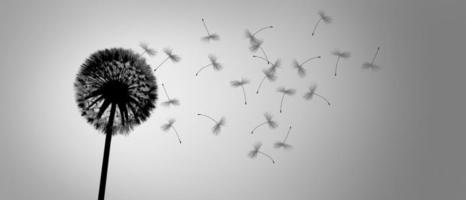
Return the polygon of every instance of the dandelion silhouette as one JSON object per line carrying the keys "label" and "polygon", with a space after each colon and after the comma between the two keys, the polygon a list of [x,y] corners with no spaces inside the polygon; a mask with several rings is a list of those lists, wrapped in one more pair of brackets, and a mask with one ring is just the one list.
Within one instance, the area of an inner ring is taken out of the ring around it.
{"label": "dandelion silhouette", "polygon": [[351,52],[345,52],[337,50],[336,50],[331,54],[337,56],[337,59],[335,67],[334,76],[337,76],[337,70],[340,59],[340,58],[344,58],[345,59],[349,58],[351,54],[349,53]]}
{"label": "dandelion silhouette", "polygon": [[269,113],[264,113],[264,118],[265,116],[266,121],[263,122],[258,125],[251,130],[251,134],[255,134],[253,133],[257,130],[256,129],[264,125],[268,125],[271,129],[274,129],[278,127],[277,121],[276,123],[272,118],[274,117]]}
{"label": "dandelion silhouette", "polygon": [[264,30],[269,29],[274,27],[272,26],[267,26],[259,29],[253,33],[252,33],[248,30],[246,30],[246,38],[248,38],[250,43],[250,45],[249,49],[253,52],[257,51],[260,47],[262,45],[263,41],[257,38],[256,35]]}
{"label": "dandelion silhouette", "polygon": [[282,96],[280,106],[280,113],[282,113],[282,108],[283,102],[285,95],[291,96],[295,94],[295,90],[293,89],[288,89],[281,87],[276,90],[281,93],[282,93]]}
{"label": "dandelion silhouette", "polygon": [[306,75],[306,71],[303,66],[303,65],[312,60],[316,59],[320,59],[322,57],[320,56],[315,56],[317,57],[313,57],[309,58],[306,60],[300,63],[296,60],[293,61],[293,67],[297,69],[298,73],[298,74],[300,77],[304,77]]}
{"label": "dandelion silhouette", "polygon": [[365,69],[377,70],[381,67],[375,64],[375,60],[380,50],[380,47],[377,47],[377,49],[373,57],[371,62],[370,63],[368,62],[363,63],[362,68]]}
{"label": "dandelion silhouette", "polygon": [[260,154],[264,156],[265,156],[271,160],[273,164],[275,164],[275,160],[269,155],[261,151],[260,150],[261,146],[262,148],[262,143],[256,143],[253,148],[253,150],[251,150],[248,154],[249,157],[253,159],[257,157],[258,154]]}
{"label": "dandelion silhouette", "polygon": [[175,105],[173,106],[178,106],[180,104],[178,99],[174,98],[170,98],[167,91],[165,86],[163,82],[162,84],[162,87],[165,94],[168,100],[164,102],[162,102],[162,105],[166,106]]}
{"label": "dandelion silhouette", "polygon": [[221,127],[225,126],[225,118],[223,117],[218,121],[211,117],[207,115],[198,113],[198,114],[196,115],[205,117],[211,120],[215,123],[213,127],[212,128],[212,132],[215,134],[213,135],[218,135],[220,133],[221,129]]}
{"label": "dandelion silhouette", "polygon": [[210,33],[205,22],[205,20],[206,19],[202,18],[202,21],[205,29],[207,33],[207,36],[202,37],[201,40],[208,42],[212,40],[212,41],[216,41],[220,39],[219,35],[215,33]]}
{"label": "dandelion silhouette", "polygon": [[104,200],[105,194],[106,182],[111,142],[112,136],[118,134],[127,134],[135,126],[146,120],[149,116],[151,110],[155,108],[155,103],[157,99],[157,89],[156,80],[144,58],[128,49],[115,48],[98,51],[90,55],[82,65],[75,81],[74,85],[76,92],[76,100],[82,116],[86,118],[89,123],[106,135],[100,184],[98,200]]}
{"label": "dandelion silhouette", "polygon": [[286,142],[290,133],[290,132],[292,128],[292,126],[289,126],[289,128],[285,137],[283,140],[275,143],[274,146],[276,148],[291,149],[292,147],[293,146],[287,143]]}
{"label": "dandelion silhouette", "polygon": [[276,69],[280,67],[282,61],[278,60],[276,62],[272,64],[272,66],[268,69],[263,70],[264,76],[262,80],[260,82],[256,91],[256,94],[259,94],[259,90],[260,90],[265,79],[267,79],[272,82],[276,80]]}
{"label": "dandelion silhouette", "polygon": [[151,48],[149,48],[148,44],[143,42],[142,41],[139,45],[143,50],[142,54],[141,52],[140,54],[141,58],[144,54],[148,54],[150,56],[155,56],[157,52],[157,51]]}
{"label": "dandelion silhouette", "polygon": [[245,106],[247,103],[246,94],[245,92],[244,85],[248,84],[250,80],[243,78],[239,81],[235,80],[230,82],[232,87],[234,88],[241,87],[243,92]]}
{"label": "dandelion silhouette", "polygon": [[316,30],[321,21],[322,21],[327,24],[331,23],[332,22],[332,18],[324,13],[323,11],[319,11],[318,13],[319,17],[319,19],[315,25],[312,33],[312,36],[314,36],[316,32]]}
{"label": "dandelion silhouette", "polygon": [[157,66],[154,70],[155,71],[157,71],[167,60],[171,60],[174,63],[180,62],[181,58],[179,55],[173,54],[172,50],[168,48],[166,48],[163,50],[164,52],[167,56],[162,62],[162,63]]}
{"label": "dandelion silhouette", "polygon": [[195,75],[198,76],[201,71],[208,67],[212,66],[212,67],[215,71],[219,71],[222,70],[223,66],[219,63],[217,61],[217,57],[214,55],[209,55],[208,57],[210,61],[210,64],[206,65],[202,67],[197,71]]}
{"label": "dandelion silhouette", "polygon": [[309,91],[305,93],[306,94],[302,97],[307,100],[311,100],[314,96],[316,96],[320,98],[324,101],[330,106],[331,105],[328,99],[321,95],[315,92],[317,88],[317,86],[316,85],[312,85],[309,87]]}
{"label": "dandelion silhouette", "polygon": [[174,119],[169,119],[167,123],[162,125],[161,128],[163,131],[167,131],[171,129],[173,129],[173,130],[175,133],[177,137],[180,144],[182,143],[182,142],[178,133],[175,127],[174,128],[174,123],[177,121]]}

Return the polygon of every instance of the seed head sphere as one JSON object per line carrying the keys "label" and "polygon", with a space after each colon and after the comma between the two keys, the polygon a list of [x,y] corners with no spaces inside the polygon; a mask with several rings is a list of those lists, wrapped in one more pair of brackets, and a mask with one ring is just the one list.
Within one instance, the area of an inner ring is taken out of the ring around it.
{"label": "seed head sphere", "polygon": [[[111,48],[97,51],[89,56],[81,66],[74,85],[76,92],[76,100],[82,116],[97,129],[107,134],[126,134],[135,126],[146,120],[149,116],[151,110],[155,108],[155,104],[157,99],[157,88],[156,79],[150,67],[146,62],[144,58],[128,49],[118,48]],[[108,125],[111,117],[114,117],[112,125]]]}

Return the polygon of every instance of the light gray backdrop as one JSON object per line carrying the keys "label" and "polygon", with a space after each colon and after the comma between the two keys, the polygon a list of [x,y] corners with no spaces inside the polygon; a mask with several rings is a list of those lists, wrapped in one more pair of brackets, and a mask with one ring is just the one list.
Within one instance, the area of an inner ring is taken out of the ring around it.
{"label": "light gray backdrop", "polygon": [[[160,52],[166,46],[182,56],[182,62],[175,64],[168,62],[156,73],[159,84],[164,81],[171,96],[180,99],[182,106],[171,108],[158,106],[148,121],[135,129],[130,135],[114,137],[111,149],[106,199],[233,199],[254,199],[387,200],[466,199],[465,96],[465,68],[466,1],[401,0],[271,1],[59,1],[1,1],[0,5],[0,85],[1,89],[0,199],[96,199],[103,153],[104,136],[92,128],[80,115],[75,102],[73,84],[80,65],[95,50],[112,47],[125,47],[139,51],[138,42],[145,41]],[[261,95],[254,92],[262,76],[261,70],[267,66],[260,60],[253,59],[244,35],[245,28],[253,30],[272,24],[274,29],[261,32],[259,37],[265,40],[264,47],[272,61],[280,57],[283,62],[276,83],[264,82]],[[209,133],[212,123],[207,119],[195,116],[199,112],[218,118],[225,116],[228,124],[218,137]],[[254,136],[248,132],[262,120],[265,111],[271,112],[281,125],[276,129],[260,128]],[[194,75],[198,68],[208,64],[208,53],[216,54],[226,69],[218,73],[206,68],[197,79]],[[293,59],[303,60],[317,54],[323,57],[306,65],[308,76],[300,79],[291,66]],[[260,141],[264,143],[263,150],[278,160],[275,165],[265,158],[250,159],[246,156],[253,144]],[[318,83],[318,91],[332,102],[331,108],[318,99],[306,101],[301,97],[311,83]],[[334,48],[352,52],[351,59],[341,60],[338,77],[332,77],[336,57],[329,54]],[[376,63],[383,68],[377,72],[361,70],[361,64],[370,59],[379,44],[382,48]],[[229,81],[248,77],[252,82],[246,87],[248,106],[243,105],[241,89],[230,88]],[[289,151],[273,149],[272,144],[284,136],[289,125],[294,126],[288,141],[295,147]],[[173,132],[162,132],[159,127],[170,117],[178,119],[175,125],[184,143],[179,145]],[[284,113],[279,114],[280,94],[275,91],[280,85],[297,89],[296,96],[284,98]],[[210,29],[221,36],[220,42],[203,43],[199,38],[206,35],[200,19],[205,18]],[[318,10],[325,10],[335,20],[330,24],[320,24],[316,36],[311,37],[312,28],[318,19]],[[147,60],[152,65],[157,65],[165,58],[162,53]],[[161,92],[159,100],[167,100]]]}

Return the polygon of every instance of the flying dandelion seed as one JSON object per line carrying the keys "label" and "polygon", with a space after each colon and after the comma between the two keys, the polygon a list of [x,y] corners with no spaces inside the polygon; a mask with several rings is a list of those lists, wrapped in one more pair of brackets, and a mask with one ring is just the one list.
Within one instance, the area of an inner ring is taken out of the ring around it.
{"label": "flying dandelion seed", "polygon": [[377,49],[373,57],[371,62],[369,63],[370,62],[365,62],[362,66],[363,69],[369,69],[373,70],[373,71],[381,69],[380,68],[380,66],[376,65],[375,62],[376,57],[377,57],[380,50],[380,47],[377,47]]}
{"label": "flying dandelion seed", "polygon": [[309,91],[305,93],[306,94],[302,97],[307,100],[310,100],[314,97],[312,96],[316,96],[318,97],[324,101],[330,106],[331,105],[328,99],[321,95],[315,92],[317,88],[317,85],[312,85],[309,87]]}
{"label": "flying dandelion seed", "polygon": [[264,59],[267,63],[268,64],[272,63],[269,61],[271,60],[269,60],[267,55],[265,51],[262,47],[259,47],[259,48],[263,54],[264,58],[263,56],[263,61]]}
{"label": "flying dandelion seed", "polygon": [[312,60],[316,59],[320,59],[322,57],[320,56],[315,56],[317,57],[313,57],[309,58],[301,63],[300,63],[296,60],[293,61],[293,67],[297,69],[298,73],[298,74],[300,77],[304,77],[306,75],[306,71],[303,66],[303,65]]}
{"label": "flying dandelion seed", "polygon": [[239,81],[235,80],[230,82],[232,87],[234,88],[241,87],[243,92],[244,99],[244,103],[246,106],[247,102],[246,95],[245,91],[244,86],[245,85],[249,83],[249,80],[244,78],[243,78]]}
{"label": "flying dandelion seed", "polygon": [[289,126],[289,128],[285,137],[282,141],[279,141],[274,144],[275,149],[276,148],[291,149],[292,147],[293,146],[287,143],[286,142],[290,133],[290,132],[292,128],[292,126]]}
{"label": "flying dandelion seed", "polygon": [[219,35],[215,33],[210,33],[205,22],[205,20],[206,19],[202,18],[202,21],[205,29],[207,33],[207,36],[202,37],[201,40],[208,42],[212,41],[216,41],[220,39]]}
{"label": "flying dandelion seed", "polygon": [[332,22],[332,18],[324,13],[323,11],[319,11],[318,13],[319,17],[319,19],[315,25],[312,33],[312,36],[314,36],[316,32],[316,30],[321,21],[322,21],[327,24],[331,23]]}
{"label": "flying dandelion seed", "polygon": [[213,71],[219,71],[223,69],[223,66],[218,62],[217,61],[217,57],[214,55],[209,55],[208,57],[210,61],[210,64],[206,65],[202,67],[197,71],[195,75],[198,76],[201,71],[208,67],[213,66],[211,67],[215,70]]}
{"label": "flying dandelion seed", "polygon": [[157,51],[151,48],[149,48],[148,44],[143,42],[140,42],[139,46],[144,50],[142,51],[144,52],[140,53],[141,58],[144,54],[146,54],[150,56],[155,56],[157,53]]}
{"label": "flying dandelion seed", "polygon": [[257,38],[256,35],[264,30],[273,28],[273,26],[267,26],[259,29],[253,33],[252,33],[248,30],[247,29],[245,34],[247,39],[249,39],[250,45],[249,49],[253,52],[257,51],[260,47],[262,45],[263,41]]}
{"label": "flying dandelion seed", "polygon": [[162,84],[162,87],[165,94],[168,100],[164,102],[162,102],[162,105],[167,106],[167,107],[171,105],[178,106],[180,104],[178,99],[174,98],[170,98],[167,91],[165,86],[163,82]]}
{"label": "flying dandelion seed", "polygon": [[214,135],[218,135],[220,132],[222,127],[225,126],[225,118],[223,117],[218,121],[211,117],[207,115],[198,113],[198,114],[196,115],[205,117],[213,121],[214,122],[214,126],[212,128],[212,132]]}
{"label": "flying dandelion seed", "polygon": [[264,125],[268,125],[271,129],[274,129],[278,127],[278,123],[277,122],[273,120],[273,116],[269,113],[264,113],[264,116],[266,120],[255,127],[251,130],[251,134],[255,134],[253,133],[257,130],[256,129]]}
{"label": "flying dandelion seed", "polygon": [[273,164],[275,164],[275,160],[269,155],[261,151],[260,150],[261,146],[262,148],[262,143],[257,143],[253,146],[253,150],[251,150],[248,154],[248,156],[252,159],[256,158],[258,154],[260,154],[264,156],[265,156],[271,160]]}
{"label": "flying dandelion seed", "polygon": [[86,118],[89,123],[106,135],[100,184],[98,200],[103,200],[105,196],[105,191],[110,149],[112,136],[118,134],[127,134],[135,126],[140,124],[148,118],[151,110],[155,108],[155,103],[157,99],[157,89],[156,80],[144,58],[128,49],[115,48],[98,51],[90,55],[82,65],[75,81],[74,85],[76,92],[76,100],[82,116]]}
{"label": "flying dandelion seed", "polygon": [[171,129],[174,131],[177,137],[180,144],[183,142],[181,140],[179,134],[176,129],[174,125],[174,123],[177,121],[174,119],[169,119],[167,123],[162,125],[161,128],[163,131],[167,131]]}
{"label": "flying dandelion seed", "polygon": [[283,102],[285,95],[291,96],[295,94],[295,90],[293,89],[288,89],[281,87],[276,90],[281,93],[282,93],[282,96],[280,106],[280,113],[282,113],[282,108]]}
{"label": "flying dandelion seed", "polygon": [[166,49],[165,47],[164,52],[167,56],[162,62],[162,63],[157,66],[154,70],[155,71],[156,71],[168,60],[170,60],[174,63],[180,62],[181,58],[180,56],[173,53],[171,49],[167,48]]}
{"label": "flying dandelion seed", "polygon": [[350,56],[351,55],[350,52],[345,52],[337,50],[336,49],[333,53],[332,51],[332,55],[337,56],[337,59],[334,72],[334,76],[337,76],[337,70],[340,59],[341,58],[348,59]]}
{"label": "flying dandelion seed", "polygon": [[271,67],[268,69],[263,70],[264,76],[262,80],[260,82],[256,91],[256,94],[259,94],[259,90],[260,90],[265,79],[266,79],[272,82],[276,80],[276,69],[280,67],[281,63],[282,62],[278,59],[275,63],[273,63]]}

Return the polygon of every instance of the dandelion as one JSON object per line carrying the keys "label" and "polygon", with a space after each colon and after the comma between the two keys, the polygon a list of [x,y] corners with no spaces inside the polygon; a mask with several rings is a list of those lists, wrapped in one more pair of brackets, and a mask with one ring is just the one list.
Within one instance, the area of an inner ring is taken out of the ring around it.
{"label": "dandelion", "polygon": [[289,126],[289,128],[285,137],[282,141],[276,142],[274,145],[275,148],[281,148],[288,149],[292,148],[292,145],[291,145],[287,143],[286,142],[290,133],[290,132],[292,128],[292,126]]}
{"label": "dandelion", "polygon": [[206,68],[212,66],[212,67],[215,71],[219,71],[223,69],[223,66],[219,63],[217,61],[217,57],[213,55],[209,55],[208,57],[210,61],[210,64],[206,65],[202,67],[196,72],[196,76],[198,76],[199,73]]}
{"label": "dandelion", "polygon": [[259,94],[259,91],[265,79],[267,79],[272,82],[276,80],[276,69],[280,67],[282,61],[278,60],[276,62],[272,64],[272,66],[268,69],[263,70],[264,76],[262,80],[260,82],[256,91],[256,94]]}
{"label": "dandelion", "polygon": [[198,114],[196,115],[205,117],[213,121],[214,122],[214,126],[212,128],[212,132],[215,134],[213,135],[218,135],[220,133],[221,129],[221,127],[225,126],[225,118],[223,117],[218,121],[211,117],[207,115],[198,113]]}
{"label": "dandelion", "polygon": [[174,123],[177,121],[174,119],[169,119],[167,123],[162,125],[161,128],[163,131],[167,131],[171,129],[173,129],[173,130],[175,133],[177,137],[180,144],[182,143],[182,142],[178,133],[175,127],[174,128]]}
{"label": "dandelion", "polygon": [[317,85],[312,85],[309,87],[309,91],[305,93],[306,94],[302,97],[307,100],[310,100],[314,97],[312,96],[316,96],[320,98],[324,101],[330,106],[331,105],[327,98],[326,98],[323,96],[315,92],[317,88]]}
{"label": "dandelion", "polygon": [[293,61],[293,67],[297,69],[298,73],[298,74],[300,77],[304,77],[306,74],[306,72],[303,66],[303,65],[312,60],[316,59],[320,59],[322,57],[320,56],[317,56],[309,58],[308,59],[301,63],[300,63],[296,60]]}
{"label": "dandelion", "polygon": [[164,52],[167,56],[162,62],[162,63],[157,66],[154,70],[155,71],[156,71],[168,60],[170,60],[174,63],[180,62],[181,58],[180,56],[173,53],[171,49],[167,48],[166,49],[165,47]]}
{"label": "dandelion", "polygon": [[261,151],[260,150],[261,146],[262,148],[262,143],[256,143],[253,148],[253,150],[251,150],[248,154],[249,157],[253,159],[257,157],[258,154],[260,154],[264,156],[265,156],[271,160],[273,164],[275,164],[275,160],[269,155]]}
{"label": "dandelion", "polygon": [[260,47],[262,45],[263,41],[257,38],[256,35],[264,30],[273,28],[273,26],[267,26],[259,29],[253,33],[252,33],[248,30],[246,30],[246,38],[248,38],[250,43],[250,45],[249,49],[253,52],[257,51]]}
{"label": "dandelion", "polygon": [[162,103],[162,105],[166,106],[175,105],[173,106],[178,106],[180,104],[178,99],[174,98],[170,98],[167,91],[165,86],[164,83],[162,83],[162,87],[165,94],[168,100]]}
{"label": "dandelion", "polygon": [[332,22],[332,18],[324,13],[323,11],[319,11],[318,13],[319,17],[319,19],[315,25],[312,33],[312,36],[314,36],[317,28],[321,21],[322,21],[327,24],[328,24]]}
{"label": "dandelion", "polygon": [[239,81],[235,80],[230,82],[232,87],[234,88],[241,87],[243,92],[245,106],[247,103],[246,94],[245,92],[244,85],[248,84],[250,80],[243,78]]}
{"label": "dandelion", "polygon": [[375,60],[380,50],[380,47],[377,47],[377,49],[373,57],[371,62],[369,63],[370,62],[365,62],[362,66],[363,69],[367,69],[376,70],[380,69],[380,66],[379,66],[375,64]]}
{"label": "dandelion", "polygon": [[281,87],[276,90],[281,93],[282,93],[282,96],[280,106],[280,113],[282,113],[282,108],[283,102],[285,95],[291,96],[295,94],[295,90],[293,89],[288,89]]}
{"label": "dandelion", "polygon": [[274,117],[269,113],[264,113],[264,118],[265,116],[266,121],[263,122],[258,125],[251,130],[251,134],[254,134],[255,130],[260,127],[264,125],[268,125],[271,129],[274,129],[278,127],[277,121],[276,123],[272,118]]}
{"label": "dandelion", "polygon": [[144,50],[142,51],[144,52],[140,53],[141,58],[144,54],[148,54],[150,56],[155,56],[157,52],[157,51],[151,48],[149,48],[148,44],[143,42],[140,42],[139,46]]}
{"label": "dandelion", "polygon": [[335,51],[331,53],[336,56],[337,56],[337,59],[335,67],[334,76],[337,76],[337,70],[340,59],[340,58],[344,58],[345,59],[349,58],[351,54],[349,53],[351,52],[345,52],[337,50],[335,50]]}
{"label": "dandelion", "polygon": [[105,191],[110,149],[112,136],[118,134],[127,134],[135,126],[140,124],[148,118],[151,110],[155,108],[155,103],[157,99],[157,89],[156,80],[151,71],[150,66],[146,63],[144,58],[128,49],[115,48],[96,51],[82,64],[74,85],[76,92],[76,100],[82,116],[92,125],[98,130],[103,132],[106,136],[104,150],[102,169],[98,199],[103,200],[105,196]]}
{"label": "dandelion", "polygon": [[202,21],[205,29],[207,33],[207,36],[202,37],[201,40],[208,42],[212,40],[215,41],[219,40],[220,38],[218,34],[214,33],[210,33],[205,22],[205,20],[206,19],[202,18]]}

